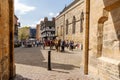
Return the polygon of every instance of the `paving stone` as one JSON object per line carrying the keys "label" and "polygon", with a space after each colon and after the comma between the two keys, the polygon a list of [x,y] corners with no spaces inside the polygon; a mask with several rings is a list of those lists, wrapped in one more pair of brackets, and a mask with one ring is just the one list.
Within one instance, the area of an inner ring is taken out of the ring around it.
{"label": "paving stone", "polygon": [[89,80],[85,78],[87,77],[83,77],[83,72],[81,68],[80,69],[80,65],[82,58],[81,58],[82,53],[75,53],[74,51],[72,52],[68,50],[65,51],[67,52],[58,52],[54,50],[51,51],[51,59],[52,65],[51,63],[52,69],[53,70],[49,71],[47,70],[48,50],[48,49],[43,50],[38,47],[39,48],[19,48],[15,49],[15,55],[16,67],[16,71],[17,75],[15,79],[13,80]]}

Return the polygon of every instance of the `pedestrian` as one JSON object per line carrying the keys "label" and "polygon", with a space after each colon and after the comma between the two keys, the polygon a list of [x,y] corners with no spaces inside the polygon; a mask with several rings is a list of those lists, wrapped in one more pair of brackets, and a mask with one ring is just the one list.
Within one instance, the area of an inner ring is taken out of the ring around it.
{"label": "pedestrian", "polygon": [[61,39],[59,39],[58,42],[58,51],[60,51],[61,41]]}
{"label": "pedestrian", "polygon": [[71,44],[71,49],[73,52],[74,46],[74,41],[72,41]]}
{"label": "pedestrian", "polygon": [[74,46],[74,42],[72,41],[70,41],[70,50],[74,51],[73,50]]}
{"label": "pedestrian", "polygon": [[43,49],[45,49],[46,42],[44,40],[43,42],[42,46],[43,44]]}
{"label": "pedestrian", "polygon": [[35,41],[32,42],[33,47],[35,47]]}
{"label": "pedestrian", "polygon": [[38,40],[36,42],[38,48],[39,44],[39,41]]}
{"label": "pedestrian", "polygon": [[69,46],[69,41],[67,39],[66,44],[67,49]]}
{"label": "pedestrian", "polygon": [[56,38],[54,42],[56,50],[57,52],[58,50],[58,40]]}
{"label": "pedestrian", "polygon": [[65,40],[61,41],[61,52],[64,52],[65,42]]}

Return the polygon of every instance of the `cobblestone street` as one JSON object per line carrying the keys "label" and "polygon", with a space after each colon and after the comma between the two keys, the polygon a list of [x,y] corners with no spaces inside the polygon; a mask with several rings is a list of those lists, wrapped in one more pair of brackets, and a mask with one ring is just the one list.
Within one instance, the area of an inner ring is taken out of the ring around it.
{"label": "cobblestone street", "polygon": [[82,77],[83,73],[82,75],[83,72],[80,72],[80,65],[82,58],[81,59],[82,52],[74,51],[73,52],[68,50],[64,51],[66,52],[60,53],[62,52],[57,52],[54,50],[51,51],[51,59],[52,65],[51,63],[52,69],[53,70],[49,71],[47,69],[48,51],[48,49],[43,50],[38,47],[39,48],[16,48],[15,51],[15,56],[16,70],[16,74],[17,74],[15,79],[13,80],[86,80],[87,76]]}

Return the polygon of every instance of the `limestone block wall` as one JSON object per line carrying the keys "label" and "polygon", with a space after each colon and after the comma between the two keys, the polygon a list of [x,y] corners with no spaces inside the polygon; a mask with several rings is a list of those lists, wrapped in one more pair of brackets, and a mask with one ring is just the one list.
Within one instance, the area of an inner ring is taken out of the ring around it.
{"label": "limestone block wall", "polygon": [[36,39],[39,40],[40,40],[41,35],[40,34],[40,25],[38,23],[36,26]]}
{"label": "limestone block wall", "polygon": [[120,80],[120,70],[119,72],[120,68],[120,61],[114,60],[116,59],[112,59],[105,57],[101,57],[99,58],[98,59],[98,67],[96,67],[100,70],[98,70],[99,78],[101,80]]}
{"label": "limestone block wall", "polygon": [[1,0],[0,1],[0,80],[8,80],[9,76],[9,8],[8,5],[9,7],[8,0],[3,0],[5,1]]}
{"label": "limestone block wall", "polygon": [[13,47],[14,49],[13,42],[14,44],[13,38],[14,34],[14,30],[13,25],[14,27],[13,22],[14,18],[13,17],[14,14],[13,11],[14,13],[13,9],[14,11],[13,4],[13,0],[0,0],[0,80],[8,80],[13,78],[14,75],[15,77],[15,68],[14,61],[13,56],[14,58],[13,51]]}
{"label": "limestone block wall", "polygon": [[65,17],[63,16],[58,17],[60,18],[56,18],[55,23],[56,35],[57,35],[59,39],[63,39],[63,32],[64,20]]}
{"label": "limestone block wall", "polygon": [[[65,38],[66,38],[66,40],[73,40],[74,42],[76,42],[76,43],[82,43],[83,42],[83,32],[80,32],[80,26],[81,26],[80,18],[81,18],[81,13],[84,12],[84,1],[83,2],[81,2],[81,4],[79,6],[77,6],[75,8],[67,12],[65,15],[65,20],[68,20],[69,23],[68,23],[68,34],[65,34]],[[73,25],[73,22],[72,21],[73,21],[73,16],[75,16],[76,19],[76,30],[75,30],[75,34],[72,33],[72,25]],[[83,29],[84,29],[84,23],[83,23]],[[67,23],[65,22],[65,24]],[[66,28],[65,28],[66,29]],[[66,30],[65,31],[66,31]]]}
{"label": "limestone block wall", "polygon": [[[80,28],[81,22],[80,24],[81,13],[83,12],[85,15],[84,11],[85,9],[84,8],[85,4],[84,6],[84,0],[80,0],[79,2],[73,5],[68,9],[61,14],[56,17],[56,31],[58,26],[58,36],[61,36],[61,37],[63,39],[64,38],[66,40],[70,40],[68,41],[72,40],[76,43],[81,43],[82,45],[83,41],[83,32],[80,32]],[[74,15],[76,20],[76,25],[75,34],[72,33],[73,18]],[[68,34],[66,34],[66,20],[68,20]],[[64,27],[62,28],[63,30],[64,31],[60,30],[61,28],[62,25]],[[63,34],[62,36],[59,34],[62,34],[59,32],[63,32],[64,36]],[[83,30],[84,28],[84,21],[83,23]],[[57,35],[57,30],[56,33]]]}
{"label": "limestone block wall", "polygon": [[120,31],[120,24],[119,26],[120,22],[120,15],[119,17],[120,13],[120,8],[116,8],[118,9],[111,10],[109,13],[108,17],[109,19],[103,24],[105,25],[103,29],[104,30],[103,33],[103,37],[104,35],[103,40],[103,56],[107,56],[111,58],[113,58],[119,60],[120,60],[120,45],[119,47],[120,43],[119,45],[120,41],[120,36],[119,38],[120,34],[119,35]]}
{"label": "limestone block wall", "polygon": [[[89,70],[90,74],[91,72],[97,75],[100,75],[101,79],[99,80],[113,80],[115,79],[110,78],[113,74],[110,74],[105,70],[109,69],[106,67],[110,67],[107,65],[111,65],[111,67],[111,69],[107,70],[114,73],[114,74],[119,75],[120,74],[119,67],[119,63],[115,65],[110,62],[116,61],[120,61],[120,39],[119,35],[120,29],[119,23],[120,25],[120,4],[119,0],[110,0],[112,1],[104,0],[89,0],[91,1],[90,4],[90,30],[89,37],[90,35],[89,44]],[[120,79],[120,77],[116,77],[115,80],[118,80]],[[97,59],[102,57],[106,57],[105,58],[99,59]],[[106,59],[107,57],[107,63],[104,59]],[[117,70],[117,72],[112,71],[114,70]],[[106,75],[107,78],[106,79],[104,75]],[[112,68],[114,66],[116,67]],[[94,69],[95,71],[92,70]],[[102,62],[102,66],[101,64]],[[103,65],[104,64],[106,65]]]}

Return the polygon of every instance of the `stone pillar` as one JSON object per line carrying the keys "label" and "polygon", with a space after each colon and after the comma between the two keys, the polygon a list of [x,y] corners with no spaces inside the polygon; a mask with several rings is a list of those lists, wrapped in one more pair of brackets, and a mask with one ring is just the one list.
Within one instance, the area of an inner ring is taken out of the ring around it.
{"label": "stone pillar", "polygon": [[85,29],[85,45],[84,49],[85,47],[84,51],[85,49],[84,54],[84,74],[88,74],[88,67],[89,53],[89,25],[90,11],[90,0],[86,0],[86,22],[85,26],[86,24]]}
{"label": "stone pillar", "polygon": [[9,0],[9,38],[10,36],[9,41],[9,55],[10,59],[9,57],[10,63],[9,62],[10,66],[9,64],[10,68],[9,66],[10,71],[10,79],[12,79],[15,75],[15,70],[14,57],[14,23],[13,25],[14,21],[13,23],[14,19],[14,0]]}
{"label": "stone pillar", "polygon": [[63,28],[63,40],[65,40],[65,26],[66,28],[65,23],[65,15],[64,13],[64,17]]}

